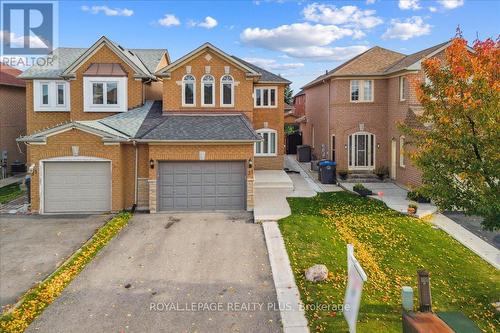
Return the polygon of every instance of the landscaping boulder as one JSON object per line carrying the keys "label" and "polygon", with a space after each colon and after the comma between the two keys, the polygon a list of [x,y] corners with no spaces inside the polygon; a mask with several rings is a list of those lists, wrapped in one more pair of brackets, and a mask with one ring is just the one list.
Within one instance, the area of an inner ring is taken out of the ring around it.
{"label": "landscaping boulder", "polygon": [[317,264],[307,269],[305,273],[305,276],[308,281],[315,282],[323,281],[323,280],[327,279],[328,275],[328,269],[325,265],[319,264]]}

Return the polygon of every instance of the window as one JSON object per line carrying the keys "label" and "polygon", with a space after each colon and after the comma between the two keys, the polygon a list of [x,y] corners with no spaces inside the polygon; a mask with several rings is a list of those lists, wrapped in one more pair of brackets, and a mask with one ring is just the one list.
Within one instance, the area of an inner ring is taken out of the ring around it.
{"label": "window", "polygon": [[195,79],[193,75],[187,74],[189,75],[185,75],[182,81],[182,106],[195,106]]}
{"label": "window", "polygon": [[118,82],[111,81],[109,82],[92,82],[92,104],[101,106],[110,105],[118,105]]}
{"label": "window", "polygon": [[272,107],[276,107],[276,94],[277,88],[275,87],[258,87],[260,88],[255,88],[254,95],[254,106],[256,107],[265,108]]}
{"label": "window", "polygon": [[33,95],[34,111],[69,111],[70,104],[69,101],[69,83],[65,81],[59,81],[53,80],[47,81],[33,80]]}
{"label": "window", "polygon": [[88,77],[84,76],[84,112],[126,112],[128,109],[127,94],[127,77]]}
{"label": "window", "polygon": [[65,103],[65,84],[58,83],[57,86],[57,105],[64,105]]}
{"label": "window", "polygon": [[41,85],[42,89],[42,105],[49,105],[49,84],[47,83]]}
{"label": "window", "polygon": [[221,105],[224,106],[234,106],[234,81],[231,75],[226,75],[221,78]]}
{"label": "window", "polygon": [[350,98],[351,102],[373,102],[374,98],[373,94],[373,90],[374,80],[350,80]]}
{"label": "window", "polygon": [[400,167],[405,167],[404,153],[405,153],[404,149],[405,141],[405,137],[403,136],[400,137],[399,151],[399,155]]}
{"label": "window", "polygon": [[255,131],[264,139],[263,140],[255,143],[255,156],[276,156],[277,152],[277,131],[270,129],[263,129]]}
{"label": "window", "polygon": [[202,85],[201,89],[202,93],[202,106],[215,106],[214,95],[215,88],[214,83],[214,77],[211,75],[206,75],[204,76],[203,76],[201,85]]}
{"label": "window", "polygon": [[406,77],[402,76],[399,79],[399,95],[400,101],[405,101],[406,85]]}

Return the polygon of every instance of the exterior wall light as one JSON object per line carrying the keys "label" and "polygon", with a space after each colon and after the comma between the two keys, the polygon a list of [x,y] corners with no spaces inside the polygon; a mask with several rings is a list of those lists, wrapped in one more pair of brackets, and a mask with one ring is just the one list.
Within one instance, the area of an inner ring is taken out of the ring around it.
{"label": "exterior wall light", "polygon": [[248,168],[251,169],[253,168],[253,160],[251,159],[249,159],[248,164]]}
{"label": "exterior wall light", "polygon": [[150,164],[150,168],[153,169],[154,169],[154,160],[152,159],[150,159],[149,164]]}

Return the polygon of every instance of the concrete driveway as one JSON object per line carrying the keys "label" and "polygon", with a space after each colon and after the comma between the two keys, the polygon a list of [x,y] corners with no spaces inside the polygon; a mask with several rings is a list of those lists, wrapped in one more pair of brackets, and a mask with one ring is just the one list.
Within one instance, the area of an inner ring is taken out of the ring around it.
{"label": "concrete driveway", "polygon": [[33,285],[42,280],[50,274],[66,259],[95,233],[96,229],[100,227],[108,219],[110,215],[60,216],[20,216],[0,215],[0,305],[12,304]]}
{"label": "concrete driveway", "polygon": [[247,213],[187,213],[183,214],[136,214],[126,227],[82,272],[66,289],[60,297],[30,326],[26,332],[262,332],[281,332],[280,316],[265,242],[261,225],[252,223],[252,216]]}

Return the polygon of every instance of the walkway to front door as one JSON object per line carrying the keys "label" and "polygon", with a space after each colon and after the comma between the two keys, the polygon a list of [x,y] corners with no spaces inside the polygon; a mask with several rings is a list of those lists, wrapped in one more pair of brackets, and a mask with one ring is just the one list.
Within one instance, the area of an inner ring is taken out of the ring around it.
{"label": "walkway to front door", "polygon": [[375,138],[374,134],[366,132],[359,132],[353,134],[349,136],[348,145],[348,152],[349,170],[373,170],[375,165]]}

